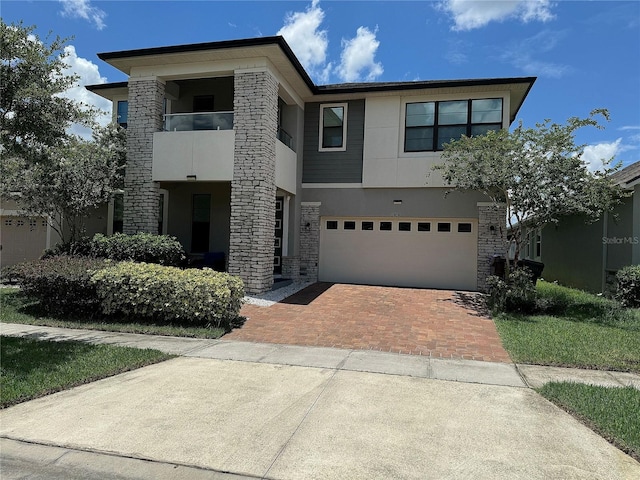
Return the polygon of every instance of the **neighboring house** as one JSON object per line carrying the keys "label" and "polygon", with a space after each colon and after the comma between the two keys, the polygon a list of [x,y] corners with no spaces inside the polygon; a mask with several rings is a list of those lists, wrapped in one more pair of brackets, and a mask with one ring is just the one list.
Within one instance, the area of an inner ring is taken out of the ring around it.
{"label": "neighboring house", "polygon": [[491,208],[488,198],[477,192],[455,192],[446,197],[442,177],[431,168],[439,162],[442,144],[463,134],[473,135],[510,126],[534,82],[535,77],[432,81],[315,85],[281,36],[102,53],[97,56],[128,76],[128,81],[86,87],[113,102],[113,118],[127,127],[128,155],[124,194],[109,206],[108,232],[162,232],[176,236],[192,258],[218,252],[225,255],[228,272],[241,276],[249,293],[269,291],[275,277],[354,283],[472,290],[483,289],[492,255],[503,252],[500,235],[506,219],[504,210]]}
{"label": "neighboring house", "polygon": [[[11,200],[2,200],[0,204],[0,268],[9,266],[22,262],[39,258],[45,250],[54,246],[61,241],[59,235],[52,226],[50,219],[45,216],[33,216],[24,212],[19,204]],[[107,227],[108,215],[112,208],[108,209],[106,204],[96,209],[86,221],[85,225],[87,237],[98,233],[108,234]]]}
{"label": "neighboring house", "polygon": [[607,213],[595,223],[588,223],[585,217],[576,215],[564,217],[557,225],[548,225],[539,230],[523,232],[524,237],[522,257],[543,262],[544,266],[543,276],[546,280],[557,281],[561,284],[599,293],[607,290],[618,270],[627,265],[640,264],[640,161],[614,173],[613,180],[630,194],[614,212]]}

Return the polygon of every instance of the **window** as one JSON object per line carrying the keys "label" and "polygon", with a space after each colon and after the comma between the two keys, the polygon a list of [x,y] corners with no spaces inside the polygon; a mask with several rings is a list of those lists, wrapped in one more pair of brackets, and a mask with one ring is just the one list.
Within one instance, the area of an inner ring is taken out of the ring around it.
{"label": "window", "polygon": [[117,124],[126,129],[128,120],[128,101],[117,101]]}
{"label": "window", "polygon": [[326,229],[329,230],[336,230],[338,227],[338,223],[339,222],[331,220],[333,221],[327,221],[326,224]]}
{"label": "window", "polygon": [[112,229],[112,233],[123,233],[123,223],[124,201],[124,194],[118,193],[113,195],[113,214]]}
{"label": "window", "polygon": [[469,233],[472,231],[472,227],[471,223],[458,223],[457,231],[460,233]]}
{"label": "window", "polygon": [[380,222],[380,230],[383,231],[391,231],[392,229],[392,222]]}
{"label": "window", "polygon": [[342,151],[346,150],[346,131],[347,103],[342,104],[335,104],[321,105],[320,109],[319,146],[319,151]]}
{"label": "window", "polygon": [[191,253],[200,253],[209,251],[210,213],[211,194],[194,194],[192,200],[192,228]]}
{"label": "window", "polygon": [[430,222],[419,222],[418,225],[418,231],[421,232],[429,232],[430,230],[431,225]]}
{"label": "window", "polygon": [[436,151],[442,150],[444,144],[459,138],[463,135],[471,136],[484,134],[492,130],[499,130],[502,126],[502,98],[495,99],[484,99],[407,103],[405,113],[405,128],[404,151],[409,152]]}
{"label": "window", "polygon": [[440,232],[450,232],[451,230],[451,223],[445,222],[439,222],[437,226],[437,231]]}
{"label": "window", "polygon": [[411,231],[411,223],[409,222],[399,222],[399,231]]}
{"label": "window", "polygon": [[344,230],[355,230],[356,222],[354,221],[345,221],[344,224]]}
{"label": "window", "polygon": [[372,231],[373,229],[373,222],[371,221],[363,221],[361,225],[362,230],[368,231]]}
{"label": "window", "polygon": [[535,240],[535,254],[536,258],[542,257],[541,256],[541,230],[536,231]]}

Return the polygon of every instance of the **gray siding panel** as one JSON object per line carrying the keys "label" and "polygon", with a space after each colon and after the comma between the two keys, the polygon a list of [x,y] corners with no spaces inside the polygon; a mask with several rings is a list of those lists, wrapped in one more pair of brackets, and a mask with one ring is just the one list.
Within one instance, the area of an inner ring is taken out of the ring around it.
{"label": "gray siding panel", "polygon": [[305,120],[303,172],[303,183],[362,183],[362,175],[364,132],[364,118],[365,104],[364,100],[354,100],[348,102],[347,115],[347,134],[346,151],[336,152],[319,152],[319,121],[320,103],[306,103],[305,108]]}

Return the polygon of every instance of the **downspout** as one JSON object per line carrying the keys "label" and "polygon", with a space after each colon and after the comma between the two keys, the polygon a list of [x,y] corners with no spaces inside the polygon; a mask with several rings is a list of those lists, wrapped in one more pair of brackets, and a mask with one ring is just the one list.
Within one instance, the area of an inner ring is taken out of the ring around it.
{"label": "downspout", "polygon": [[603,225],[602,248],[602,260],[601,291],[604,295],[606,284],[606,271],[608,252],[608,212],[605,211],[603,217]]}

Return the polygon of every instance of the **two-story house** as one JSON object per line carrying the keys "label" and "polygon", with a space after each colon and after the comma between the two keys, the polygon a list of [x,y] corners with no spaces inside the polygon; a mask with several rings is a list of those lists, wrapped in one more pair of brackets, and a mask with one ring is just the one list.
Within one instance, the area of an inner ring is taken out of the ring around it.
{"label": "two-story house", "polygon": [[475,135],[510,126],[536,78],[509,78],[326,85],[315,85],[281,36],[101,53],[98,57],[128,75],[128,82],[88,86],[89,90],[113,101],[113,117],[127,128],[128,154],[124,194],[109,207],[109,231],[168,233],[177,237],[191,256],[224,254],[229,272],[243,277],[248,292],[269,291],[276,275],[323,281],[472,290],[483,289],[491,255],[502,252],[500,233],[505,223],[505,210],[493,209],[481,192],[454,192],[446,197],[443,179],[431,168],[438,163],[443,144],[462,135]]}

